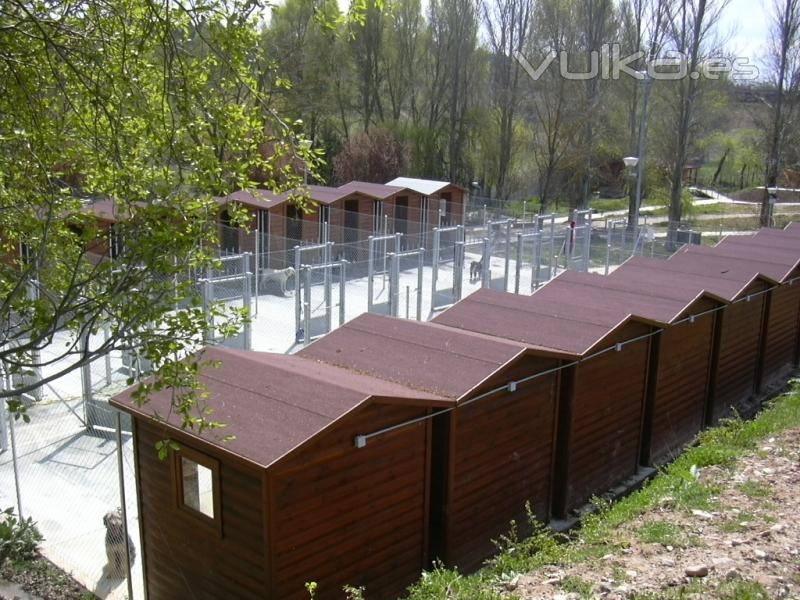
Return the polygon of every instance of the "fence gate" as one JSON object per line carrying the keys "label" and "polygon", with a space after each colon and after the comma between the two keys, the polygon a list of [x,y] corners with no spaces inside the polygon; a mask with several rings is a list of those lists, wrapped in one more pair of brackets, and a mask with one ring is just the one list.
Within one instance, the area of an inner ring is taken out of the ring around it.
{"label": "fence gate", "polygon": [[[239,275],[208,278],[201,281],[203,292],[203,305],[208,323],[205,336],[205,341],[210,344],[221,344],[228,347],[248,350],[252,349],[252,326],[250,322],[245,322],[242,329],[236,336],[224,337],[218,336],[215,319],[210,310],[211,304],[218,300],[220,296],[240,298],[242,307],[252,314],[252,273],[247,271]],[[217,291],[221,288],[222,292]]]}
{"label": "fence gate", "polygon": [[626,251],[627,227],[627,218],[613,219],[606,221],[606,255],[605,274],[608,274],[611,264],[616,260],[620,265],[627,257]]}
{"label": "fence gate", "polygon": [[[483,240],[482,263],[483,270],[489,270],[489,279],[482,278],[482,282],[489,281],[488,287],[501,291],[507,291],[510,272],[512,219],[502,219],[504,220],[488,221],[487,226],[487,237]],[[488,239],[488,256],[485,248]],[[482,283],[483,287],[487,287],[486,283]],[[491,261],[493,256],[496,261]]]}
{"label": "fence gate", "polygon": [[[391,292],[389,283],[390,275],[390,254],[397,254],[401,252],[402,246],[402,233],[388,235],[370,236],[368,240],[368,270],[367,275],[368,297],[368,312],[385,315],[390,314]],[[379,285],[375,286],[377,278]]]}
{"label": "fence gate", "polygon": [[583,271],[588,271],[590,263],[591,241],[592,213],[592,209],[576,210],[573,213],[573,219],[567,232],[566,253],[567,258],[566,263],[568,268]]}
{"label": "fence gate", "polygon": [[[396,317],[403,316],[411,318],[411,295],[414,291],[416,304],[416,321],[422,321],[422,298],[424,263],[425,252],[424,247],[416,250],[394,253],[389,254],[389,314]],[[415,287],[412,291],[410,279],[402,280],[401,274],[411,270],[416,268],[416,278]]]}
{"label": "fence gate", "polygon": [[519,294],[521,289],[525,289],[522,284],[524,277],[524,272],[523,267],[528,267],[530,270],[528,286],[526,286],[531,292],[538,288],[539,282],[537,282],[537,266],[539,263],[539,257],[537,254],[541,247],[540,240],[542,233],[538,231],[524,233],[518,233],[516,247],[515,278],[514,294]]}
{"label": "fence gate", "polygon": [[[345,322],[345,301],[346,269],[347,261],[343,259],[337,262],[315,265],[302,265],[298,275],[301,285],[302,305],[302,310],[296,321],[296,342],[302,342],[305,346],[311,341],[331,331],[333,326],[333,309],[338,307],[338,321],[340,326]],[[338,305],[334,304],[332,291],[334,276],[338,282]],[[322,273],[323,277],[315,277],[315,273]],[[315,285],[314,281],[323,282]]]}
{"label": "fence gate", "polygon": [[540,234],[536,241],[536,249],[535,253],[536,261],[534,265],[534,289],[538,289],[539,285],[550,280],[554,274],[556,253],[555,230],[555,214],[550,213],[545,215],[539,215],[536,219],[536,226],[535,230]]}
{"label": "fence gate", "polygon": [[442,228],[434,228],[433,233],[432,277],[431,286],[431,311],[440,310],[455,303],[461,299],[463,274],[464,254],[464,229],[462,225]]}
{"label": "fence gate", "polygon": [[[331,261],[333,242],[326,242],[319,244],[294,247],[294,253],[295,313],[296,331],[301,330],[302,312],[302,305],[303,301],[301,291],[303,284],[301,276],[301,271],[304,266],[316,267],[330,265]],[[310,275],[312,285],[329,285],[331,277],[330,268],[320,269],[313,268]]]}

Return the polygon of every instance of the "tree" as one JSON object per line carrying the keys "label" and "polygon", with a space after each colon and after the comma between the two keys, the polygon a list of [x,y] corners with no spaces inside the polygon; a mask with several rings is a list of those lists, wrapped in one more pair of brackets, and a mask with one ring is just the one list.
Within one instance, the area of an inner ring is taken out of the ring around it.
{"label": "tree", "polygon": [[773,7],[772,37],[768,63],[774,83],[774,100],[768,107],[770,114],[770,122],[768,130],[765,181],[760,213],[760,222],[762,226],[770,226],[772,210],[769,189],[776,187],[788,125],[791,121],[796,105],[796,97],[800,83],[800,54],[798,54],[800,38],[800,0],[775,0]]}
{"label": "tree", "polygon": [[681,220],[683,201],[683,175],[696,124],[695,108],[701,88],[701,62],[713,53],[713,49],[707,48],[712,42],[713,31],[728,0],[681,0],[667,7],[671,49],[677,51],[684,60],[685,75],[674,82],[674,93],[675,119],[672,124],[675,132],[672,140],[670,174],[669,236],[672,240]]}
{"label": "tree", "polygon": [[[581,26],[581,37],[583,49],[588,67],[587,71],[591,71],[599,61],[599,56],[607,39],[613,15],[614,7],[611,0],[579,0],[578,5],[578,14]],[[588,78],[586,82],[586,91],[584,130],[582,144],[584,158],[583,173],[579,203],[580,208],[587,208],[590,196],[593,173],[593,161],[596,150],[596,124],[601,113],[600,109],[601,79],[598,74]]]}
{"label": "tree", "polygon": [[384,128],[374,128],[369,132],[364,132],[354,137],[344,145],[343,149],[334,159],[334,171],[336,179],[340,184],[355,180],[379,183],[385,183],[401,175],[406,171],[408,164],[408,149],[406,144],[395,137],[392,132]]}
{"label": "tree", "polygon": [[[139,349],[159,370],[155,381],[140,386],[136,396],[142,403],[153,389],[173,387],[173,408],[186,427],[202,429],[216,425],[202,409],[202,394],[196,379],[200,359],[181,360],[198,347],[207,320],[185,275],[190,270],[201,270],[214,263],[215,232],[211,196],[251,185],[250,174],[260,170],[275,189],[294,187],[298,179],[286,157],[316,164],[291,122],[279,115],[259,87],[257,60],[258,24],[253,5],[204,0],[189,5],[140,0],[109,3],[90,0],[82,2],[9,0],[0,12],[0,363],[7,375],[48,368],[42,382],[51,381],[114,349]],[[100,229],[88,205],[94,199],[113,200],[119,219],[114,234]],[[235,329],[247,315],[213,308],[225,333]],[[123,240],[122,251],[112,260],[95,253],[112,239],[112,234]],[[0,391],[0,397],[18,412],[22,407],[13,399],[38,383]],[[103,324],[111,329],[108,341],[91,337]],[[66,345],[53,343],[59,330],[70,334]],[[268,143],[273,153],[265,158],[259,150]]]}
{"label": "tree", "polygon": [[483,16],[488,34],[492,58],[492,98],[498,123],[497,185],[497,193],[500,198],[506,198],[508,194],[508,173],[511,165],[515,116],[520,102],[520,84],[521,68],[514,56],[524,51],[530,30],[534,0],[484,0],[482,4]]}
{"label": "tree", "polygon": [[529,119],[533,121],[534,143],[531,152],[538,176],[538,191],[541,209],[544,213],[552,201],[560,195],[558,184],[574,156],[575,143],[583,124],[578,99],[577,83],[562,76],[552,65],[543,72],[539,78],[535,77],[533,64],[539,64],[548,56],[555,56],[562,52],[574,53],[577,47],[577,37],[575,3],[556,0],[540,0],[536,17],[525,54],[517,57],[529,77],[526,83],[527,99],[525,109]]}

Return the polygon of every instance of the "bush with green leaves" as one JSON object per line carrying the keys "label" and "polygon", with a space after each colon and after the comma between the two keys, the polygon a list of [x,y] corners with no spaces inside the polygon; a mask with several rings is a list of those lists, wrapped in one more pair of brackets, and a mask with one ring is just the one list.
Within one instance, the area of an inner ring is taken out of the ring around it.
{"label": "bush with green leaves", "polygon": [[20,519],[14,514],[13,508],[7,508],[0,515],[0,566],[7,560],[16,561],[29,560],[34,557],[39,543],[44,539],[31,517]]}

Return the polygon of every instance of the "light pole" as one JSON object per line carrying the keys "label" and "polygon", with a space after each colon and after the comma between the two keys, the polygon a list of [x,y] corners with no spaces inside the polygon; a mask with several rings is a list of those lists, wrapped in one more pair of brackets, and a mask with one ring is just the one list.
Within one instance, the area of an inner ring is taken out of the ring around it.
{"label": "light pole", "polygon": [[644,78],[644,95],[638,137],[638,158],[635,207],[635,219],[636,227],[638,228],[639,211],[641,206],[642,183],[644,178],[644,171],[646,150],[648,117],[649,102],[654,79],[650,75],[648,68],[641,71]]}
{"label": "light pole", "polygon": [[623,158],[627,173],[631,180],[635,178],[636,192],[633,214],[629,216],[629,221],[626,230],[633,235],[635,240],[638,233],[639,210],[641,189],[639,183],[639,172],[636,167],[642,164],[638,156],[628,156]]}

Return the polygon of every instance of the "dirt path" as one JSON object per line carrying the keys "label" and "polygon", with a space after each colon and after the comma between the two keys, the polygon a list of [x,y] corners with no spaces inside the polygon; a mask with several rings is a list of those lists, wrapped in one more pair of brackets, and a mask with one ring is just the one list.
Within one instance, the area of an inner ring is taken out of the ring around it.
{"label": "dirt path", "polygon": [[508,588],[508,593],[525,599],[544,598],[574,599],[581,598],[728,598],[733,599],[800,598],[800,430],[795,429],[764,441],[757,452],[739,459],[732,468],[710,467],[698,471],[697,477],[711,493],[706,510],[675,510],[673,498],[662,497],[659,508],[648,512],[619,528],[610,552],[598,559],[566,567],[546,567],[532,575],[519,576]]}

